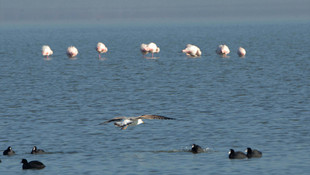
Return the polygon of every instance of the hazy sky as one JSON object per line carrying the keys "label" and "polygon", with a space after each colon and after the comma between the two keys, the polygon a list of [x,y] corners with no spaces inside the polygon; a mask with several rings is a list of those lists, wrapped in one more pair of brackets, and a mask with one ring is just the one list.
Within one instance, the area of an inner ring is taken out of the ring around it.
{"label": "hazy sky", "polygon": [[63,21],[67,22],[74,21],[94,21],[105,22],[103,21],[134,20],[148,21],[155,20],[174,20],[178,21],[185,20],[203,20],[207,21],[236,20],[242,21],[261,20],[306,20],[310,21],[310,0],[0,0],[0,22],[52,22]]}

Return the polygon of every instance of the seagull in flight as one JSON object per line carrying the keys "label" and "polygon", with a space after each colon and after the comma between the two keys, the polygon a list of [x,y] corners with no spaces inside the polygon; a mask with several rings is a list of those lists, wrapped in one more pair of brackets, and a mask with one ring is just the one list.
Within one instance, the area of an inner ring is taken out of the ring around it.
{"label": "seagull in flight", "polygon": [[100,124],[101,125],[106,124],[112,122],[114,122],[114,125],[121,128],[123,130],[127,129],[128,126],[133,126],[138,125],[143,123],[145,122],[141,119],[151,119],[168,120],[175,120],[174,118],[164,117],[166,116],[154,115],[140,115],[142,116],[132,117],[116,117],[106,121]]}

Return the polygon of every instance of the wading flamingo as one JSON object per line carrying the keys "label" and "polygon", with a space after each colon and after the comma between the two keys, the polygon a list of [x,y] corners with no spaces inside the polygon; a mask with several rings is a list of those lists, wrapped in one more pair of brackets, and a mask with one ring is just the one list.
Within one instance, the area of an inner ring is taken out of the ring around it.
{"label": "wading flamingo", "polygon": [[97,45],[96,50],[99,54],[99,58],[100,60],[101,56],[100,54],[102,53],[106,53],[108,50],[108,49],[102,42],[98,42]]}
{"label": "wading flamingo", "polygon": [[47,45],[43,45],[42,48],[42,55],[47,57],[48,59],[48,55],[49,56],[53,54],[53,52],[49,46]]}
{"label": "wading flamingo", "polygon": [[246,50],[244,48],[240,47],[239,48],[237,52],[239,56],[240,57],[244,57],[246,54]]}
{"label": "wading flamingo", "polygon": [[197,46],[190,44],[188,44],[186,48],[183,50],[182,51],[183,53],[187,53],[185,54],[192,57],[196,57],[201,56],[201,51]]}
{"label": "wading flamingo", "polygon": [[68,57],[73,58],[78,54],[78,51],[76,47],[72,46],[71,46],[67,48],[67,53]]}
{"label": "wading flamingo", "polygon": [[158,53],[160,52],[160,48],[154,43],[152,42],[148,44],[141,44],[141,45],[140,49],[143,55],[145,55],[149,53],[149,52],[152,53],[152,58],[154,57],[154,53]]}
{"label": "wading flamingo", "polygon": [[220,55],[227,56],[230,52],[230,51],[227,45],[219,45],[216,51],[216,53]]}

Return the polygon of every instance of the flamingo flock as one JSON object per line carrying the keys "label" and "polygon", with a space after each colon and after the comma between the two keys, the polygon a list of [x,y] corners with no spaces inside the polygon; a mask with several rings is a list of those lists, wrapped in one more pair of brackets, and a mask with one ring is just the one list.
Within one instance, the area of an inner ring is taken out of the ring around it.
{"label": "flamingo flock", "polygon": [[[148,53],[152,53],[152,58],[154,58],[154,54],[160,52],[160,48],[153,42],[152,42],[148,44],[141,43],[140,50],[143,56],[147,55]],[[190,57],[199,57],[203,54],[202,53],[199,47],[195,45],[191,44],[187,44],[186,48],[181,51]],[[216,50],[217,54],[222,56],[223,57],[227,57],[227,56],[230,52],[229,46],[225,45],[219,45]],[[97,45],[96,50],[99,54],[99,59],[101,58],[101,54],[103,53],[107,53],[108,49],[105,44],[101,43],[103,42],[98,42]],[[78,54],[78,50],[75,46],[71,46],[67,48],[67,52],[66,52],[69,58],[73,58],[77,56]],[[49,46],[47,45],[43,45],[42,48],[42,55],[47,58],[53,54],[53,52]],[[243,57],[246,55],[246,51],[243,47],[239,47],[236,53],[240,56],[238,57]]]}

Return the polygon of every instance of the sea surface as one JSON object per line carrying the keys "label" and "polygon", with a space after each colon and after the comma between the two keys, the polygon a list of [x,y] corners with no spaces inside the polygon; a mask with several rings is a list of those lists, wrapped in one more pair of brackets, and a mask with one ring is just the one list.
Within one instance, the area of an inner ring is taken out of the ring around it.
{"label": "sea surface", "polygon": [[[283,22],[279,23],[259,23],[225,24],[213,23],[193,24],[171,23],[70,25],[2,25],[0,29],[0,154],[0,175],[34,174],[65,175],[88,174],[118,174],[123,175],[167,174],[171,175],[190,174],[249,174],[253,175],[270,174],[308,174],[310,170],[310,48],[310,22]],[[138,116],[143,114],[155,114],[173,118],[177,120],[144,120],[145,124],[121,130],[112,124],[98,125],[106,120],[119,116]],[[262,151],[264,156],[258,159],[236,160],[228,160],[228,152],[231,148],[242,152],[248,147]],[[139,50],[141,43],[155,42],[162,50],[151,59],[151,55],[143,57]],[[47,165],[45,169],[36,171],[30,170],[22,170],[21,158],[40,161]],[[190,58],[180,51],[189,43],[199,46],[203,52],[200,58]],[[227,44],[231,51],[228,57],[220,57],[214,52],[219,44]],[[104,42],[110,51],[99,58],[95,49],[97,42]],[[69,59],[66,55],[66,48],[73,45],[80,51],[76,59]],[[47,59],[41,55],[41,45],[49,45],[55,53]],[[195,154],[189,152],[193,143],[200,145],[205,149],[205,153]],[[38,155],[30,154],[33,145],[45,150],[48,154]],[[1,152],[11,145],[17,154],[13,156],[3,156]],[[239,58],[236,52],[240,45],[248,51],[244,58]]]}

